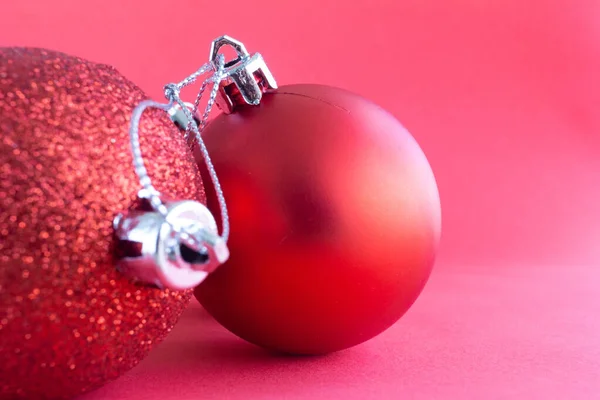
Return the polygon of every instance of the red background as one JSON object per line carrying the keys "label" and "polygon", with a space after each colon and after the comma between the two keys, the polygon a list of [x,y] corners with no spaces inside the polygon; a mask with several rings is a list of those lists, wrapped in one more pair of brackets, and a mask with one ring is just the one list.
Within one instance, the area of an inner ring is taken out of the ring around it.
{"label": "red background", "polygon": [[4,1],[0,10],[0,44],[47,47],[113,65],[158,99],[165,83],[181,79],[207,60],[210,40],[225,33],[242,40],[250,51],[261,51],[280,84],[306,82],[336,85],[361,93],[394,113],[416,137],[428,156],[438,180],[442,200],[444,224],[442,246],[436,269],[423,295],[405,317],[388,332],[357,348],[320,358],[275,358],[220,329],[198,306],[192,306],[168,340],[156,349],[144,363],[116,382],[86,396],[85,400],[111,399],[286,398],[395,398],[428,399],[503,398],[590,399],[600,393],[600,298],[597,294],[600,278],[600,5],[595,0],[377,0],[231,1],[218,3],[202,1],[78,0],[44,1]]}

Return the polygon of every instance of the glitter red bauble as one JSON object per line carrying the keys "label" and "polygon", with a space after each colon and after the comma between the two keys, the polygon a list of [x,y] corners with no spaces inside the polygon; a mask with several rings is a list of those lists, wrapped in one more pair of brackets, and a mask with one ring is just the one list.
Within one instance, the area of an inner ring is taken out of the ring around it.
{"label": "glitter red bauble", "polygon": [[[188,303],[191,291],[173,292],[134,284],[115,269],[113,257],[113,218],[134,203],[140,184],[134,172],[127,127],[134,106],[146,98],[143,92],[114,69],[55,52],[21,48],[1,48],[0,53],[0,283],[0,399],[69,398],[114,379],[133,367],[169,332]],[[157,111],[145,114],[141,125],[143,153],[158,190],[174,199],[204,199],[204,193],[196,166],[181,137],[168,118]]]}
{"label": "glitter red bauble", "polygon": [[[195,291],[195,295],[208,312],[227,329],[250,342],[273,350],[298,354],[321,354],[354,346],[375,336],[394,324],[413,304],[429,277],[439,243],[441,227],[440,201],[434,175],[424,154],[414,139],[393,116],[364,98],[340,89],[314,85],[285,86],[264,96],[260,106],[243,106],[230,115],[221,115],[207,126],[204,135],[229,206],[231,225],[230,260],[208,277]],[[207,189],[209,206],[218,215],[215,196]]]}

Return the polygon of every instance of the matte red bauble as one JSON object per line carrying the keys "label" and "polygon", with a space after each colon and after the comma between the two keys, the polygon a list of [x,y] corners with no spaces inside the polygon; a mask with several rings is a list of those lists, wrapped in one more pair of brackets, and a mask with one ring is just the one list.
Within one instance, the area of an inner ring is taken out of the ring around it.
{"label": "matte red bauble", "polygon": [[[131,207],[141,186],[133,169],[128,126],[133,107],[146,98],[143,92],[114,69],[55,52],[21,48],[2,48],[0,52],[0,270],[0,399],[69,398],[116,378],[137,364],[172,328],[191,296],[191,291],[174,292],[136,284],[117,271],[113,254],[113,220],[118,213]],[[173,198],[199,199],[204,196],[198,172],[190,152],[169,118],[156,111],[146,114],[142,122],[142,145],[150,173],[162,193]]]}
{"label": "matte red bauble", "polygon": [[[354,346],[375,336],[394,324],[416,300],[430,275],[440,237],[441,223],[440,201],[433,173],[424,154],[414,139],[393,116],[368,100],[344,90],[319,85],[294,85],[282,87],[264,95],[259,106],[241,105],[229,114],[222,114],[208,125],[203,135],[217,171],[229,206],[231,226],[230,259],[195,290],[195,295],[208,312],[229,330],[246,340],[269,349],[296,354],[321,354]],[[209,207],[218,213],[215,195],[209,192]]]}

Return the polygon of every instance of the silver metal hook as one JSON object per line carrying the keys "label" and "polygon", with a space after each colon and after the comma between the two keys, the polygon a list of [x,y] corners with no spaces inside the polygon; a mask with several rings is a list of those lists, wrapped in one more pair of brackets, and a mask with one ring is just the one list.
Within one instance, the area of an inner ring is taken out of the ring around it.
{"label": "silver metal hook", "polygon": [[249,57],[249,54],[245,47],[243,43],[227,35],[223,35],[212,42],[210,52],[210,56],[209,58],[210,62],[214,64],[216,62],[220,49],[224,46],[229,46],[233,48],[236,52],[238,57],[231,61],[227,61],[224,66],[227,68],[235,64],[248,57]]}

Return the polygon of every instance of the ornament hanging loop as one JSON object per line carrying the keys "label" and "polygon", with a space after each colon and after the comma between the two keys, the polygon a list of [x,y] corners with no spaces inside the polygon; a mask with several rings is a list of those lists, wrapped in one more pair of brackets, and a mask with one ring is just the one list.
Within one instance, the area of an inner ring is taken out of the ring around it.
{"label": "ornament hanging loop", "polygon": [[[137,281],[159,287],[177,290],[190,289],[201,283],[207,275],[228,259],[229,251],[226,245],[229,229],[227,208],[218,179],[200,135],[200,131],[204,124],[216,95],[216,86],[211,94],[205,115],[200,121],[195,118],[196,107],[204,89],[199,94],[195,104],[184,103],[180,96],[181,89],[208,73],[214,73],[203,82],[203,89],[210,82],[216,83],[221,79],[223,67],[223,56],[219,55],[217,62],[218,69],[214,70],[212,64],[207,63],[180,83],[166,85],[164,90],[168,101],[167,105],[149,100],[143,101],[134,109],[129,130],[134,169],[139,178],[142,189],[137,195],[143,206],[135,210],[126,211],[117,215],[113,222],[116,239],[117,265],[120,271]],[[140,146],[140,122],[143,112],[151,107],[167,113],[176,126],[187,132],[192,131],[202,150],[216,190],[219,195],[223,225],[223,234],[219,235],[215,219],[206,206],[196,201],[165,201],[153,185],[146,169]]]}
{"label": "ornament hanging loop", "polygon": [[237,106],[245,104],[250,105],[258,105],[262,99],[262,94],[269,90],[277,89],[277,84],[273,76],[267,66],[261,54],[257,53],[250,55],[242,43],[226,35],[216,38],[212,43],[210,54],[210,63],[214,66],[218,59],[221,47],[228,46],[234,49],[237,55],[235,59],[226,63],[224,77],[220,82],[216,102],[218,106],[224,113],[228,114],[232,113]]}
{"label": "ornament hanging loop", "polygon": [[[130,127],[130,135],[134,167],[143,189],[139,196],[150,208],[146,210],[120,213],[113,221],[120,255],[118,264],[121,271],[143,282],[172,289],[186,289],[198,285],[212,271],[229,258],[227,243],[229,233],[229,218],[225,198],[209,153],[201,135],[215,102],[223,112],[230,113],[239,105],[259,105],[265,91],[278,88],[260,53],[250,55],[242,43],[228,36],[223,36],[212,41],[210,61],[179,83],[170,83],[163,88],[168,104],[163,104],[148,100],[142,102],[134,109]],[[139,138],[140,118],[147,108],[155,108],[166,112],[177,127],[184,132],[184,138],[198,146],[203,156],[219,201],[223,231],[219,236],[216,222],[207,207],[195,201],[182,201],[164,202],[152,183],[145,166],[141,151]],[[181,97],[181,90],[207,74],[193,104],[185,103]],[[200,116],[197,112],[200,101],[205,91],[211,85],[210,95],[204,113]],[[238,56],[228,63],[219,51],[225,46],[232,47]]]}

